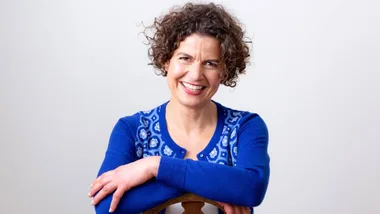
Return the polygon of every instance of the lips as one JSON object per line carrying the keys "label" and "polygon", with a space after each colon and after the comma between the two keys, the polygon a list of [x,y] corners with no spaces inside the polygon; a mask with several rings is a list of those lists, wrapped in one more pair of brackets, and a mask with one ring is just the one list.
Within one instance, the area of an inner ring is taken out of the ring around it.
{"label": "lips", "polygon": [[205,86],[192,84],[185,82],[181,82],[184,87],[190,90],[196,91],[203,90],[201,89],[205,88]]}
{"label": "lips", "polygon": [[198,95],[202,93],[203,89],[207,88],[205,87],[207,86],[198,85],[185,82],[180,82],[183,87],[184,87],[186,92],[192,95]]}

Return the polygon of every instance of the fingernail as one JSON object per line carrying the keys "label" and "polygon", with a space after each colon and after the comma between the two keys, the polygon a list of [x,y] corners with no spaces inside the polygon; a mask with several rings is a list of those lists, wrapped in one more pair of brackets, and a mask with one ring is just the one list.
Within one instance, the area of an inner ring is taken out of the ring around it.
{"label": "fingernail", "polygon": [[94,200],[91,200],[91,205],[94,205]]}
{"label": "fingernail", "polygon": [[109,212],[113,212],[112,207],[111,209],[110,207]]}
{"label": "fingernail", "polygon": [[88,193],[88,197],[91,197],[91,195],[92,194]]}

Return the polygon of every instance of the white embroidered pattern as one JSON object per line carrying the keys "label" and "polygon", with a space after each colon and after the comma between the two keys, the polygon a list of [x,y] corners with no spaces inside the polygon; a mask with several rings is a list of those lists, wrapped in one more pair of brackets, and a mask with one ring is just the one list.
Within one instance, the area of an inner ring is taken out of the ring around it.
{"label": "white embroidered pattern", "polygon": [[164,154],[170,156],[172,155],[173,151],[174,150],[172,150],[166,145],[165,144],[164,150]]}
{"label": "white embroidered pattern", "polygon": [[142,152],[143,152],[141,147],[138,147],[137,150],[136,154],[138,155],[136,156],[140,158],[142,156]]}
{"label": "white embroidered pattern", "polygon": [[[177,151],[172,149],[169,145],[163,141],[161,131],[159,120],[161,107],[159,107],[153,110],[143,112],[140,116],[140,124],[137,128],[139,137],[137,142],[135,143],[136,147],[136,153],[138,158],[150,156],[154,155],[175,157],[182,154],[177,154]],[[219,139],[214,148],[210,148],[209,153],[206,157],[207,161],[215,163],[233,166],[236,165],[236,159],[238,154],[237,145],[237,136],[240,125],[239,121],[246,113],[226,108],[223,109],[225,118],[222,130],[222,134]]]}
{"label": "white embroidered pattern", "polygon": [[160,132],[160,127],[159,123],[156,123],[154,127],[154,129],[158,132]]}
{"label": "white embroidered pattern", "polygon": [[218,154],[216,149],[215,148],[209,153],[211,154],[209,154],[211,158],[215,158],[217,154]]}
{"label": "white embroidered pattern", "polygon": [[147,137],[147,133],[145,129],[141,129],[139,135],[141,139],[145,140]]}
{"label": "white embroidered pattern", "polygon": [[237,152],[237,133],[240,126],[239,121],[243,116],[245,112],[242,112],[226,108],[224,111],[225,118],[224,121],[223,131],[218,143],[216,145],[211,151],[207,157],[207,160],[210,162],[216,163],[233,166],[236,165]]}
{"label": "white embroidered pattern", "polygon": [[223,137],[222,144],[224,147],[227,147],[228,143],[228,138],[225,134]]}
{"label": "white embroidered pattern", "polygon": [[151,148],[155,148],[157,146],[158,142],[159,141],[155,138],[152,138],[150,141],[149,147],[150,145]]}
{"label": "white embroidered pattern", "polygon": [[236,128],[234,128],[231,135],[231,138],[234,138],[236,134]]}

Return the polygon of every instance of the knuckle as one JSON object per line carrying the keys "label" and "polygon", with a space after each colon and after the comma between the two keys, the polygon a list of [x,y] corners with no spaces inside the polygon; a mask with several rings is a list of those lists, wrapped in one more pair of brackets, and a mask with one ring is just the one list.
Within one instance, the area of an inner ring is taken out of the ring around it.
{"label": "knuckle", "polygon": [[102,178],[98,179],[95,183],[95,185],[101,185],[102,184],[104,179]]}
{"label": "knuckle", "polygon": [[93,185],[92,190],[92,191],[96,192],[99,186],[97,183]]}
{"label": "knuckle", "polygon": [[103,190],[104,191],[102,192],[109,193],[109,188],[108,187],[104,187]]}

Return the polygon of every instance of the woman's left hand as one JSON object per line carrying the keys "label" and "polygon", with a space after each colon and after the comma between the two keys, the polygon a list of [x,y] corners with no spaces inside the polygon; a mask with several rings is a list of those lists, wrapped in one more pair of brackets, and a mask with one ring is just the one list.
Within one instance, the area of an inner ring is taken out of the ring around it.
{"label": "woman's left hand", "polygon": [[104,173],[95,180],[91,185],[91,189],[88,196],[93,198],[91,204],[95,205],[108,195],[114,192],[109,212],[113,212],[116,208],[121,198],[125,192],[134,187],[144,183],[157,175],[158,168],[160,160],[160,157],[156,156],[153,156],[145,158],[136,161],[129,164],[123,165],[113,170]]}

